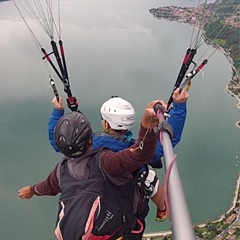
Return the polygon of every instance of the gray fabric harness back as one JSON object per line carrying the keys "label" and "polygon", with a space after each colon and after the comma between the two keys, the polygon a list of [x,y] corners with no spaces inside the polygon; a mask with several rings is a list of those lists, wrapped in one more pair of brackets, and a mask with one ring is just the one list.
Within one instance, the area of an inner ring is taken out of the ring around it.
{"label": "gray fabric harness back", "polygon": [[[104,150],[98,150],[84,156],[84,158],[68,159],[64,159],[60,166],[60,172],[59,179],[62,193],[59,200],[59,211],[57,223],[60,229],[64,240],[77,240],[86,239],[93,240],[95,239],[110,240],[120,239],[135,240],[141,239],[145,226],[145,218],[148,212],[148,199],[144,197],[144,186],[136,183],[140,181],[142,184],[145,180],[139,180],[140,173],[133,176],[130,172],[124,177],[132,178],[126,182],[126,178],[113,178],[116,182],[112,183],[109,178],[104,172],[101,167],[101,154]],[[133,207],[137,200],[137,207]]]}

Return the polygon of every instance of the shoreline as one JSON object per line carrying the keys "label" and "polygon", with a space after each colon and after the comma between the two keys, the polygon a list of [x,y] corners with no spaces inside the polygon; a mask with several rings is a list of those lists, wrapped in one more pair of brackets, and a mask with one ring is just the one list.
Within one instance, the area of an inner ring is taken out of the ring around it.
{"label": "shoreline", "polygon": [[[193,224],[193,226],[204,227],[209,223],[207,222],[217,223],[215,222],[220,222],[224,219],[225,215],[229,213],[234,210],[239,199],[238,200],[238,195],[240,191],[240,172],[239,170],[238,176],[236,180],[236,185],[232,201],[232,203],[227,211],[219,216],[215,219],[209,220],[204,221],[206,222],[195,224]],[[169,230],[167,231],[159,232],[155,232],[147,233],[143,235],[143,240],[150,240],[151,237],[161,237],[166,236],[173,233],[171,232],[173,231]],[[239,103],[240,105],[240,100],[238,97]]]}
{"label": "shoreline", "polygon": [[229,93],[237,99],[238,103],[237,104],[237,108],[240,109],[240,97],[239,97],[234,93],[230,90],[229,89],[227,85],[226,88],[226,89],[228,93]]}
{"label": "shoreline", "polygon": [[[240,97],[238,96],[234,93],[228,88],[228,84],[226,87],[226,91],[230,94],[231,94],[231,96],[235,97],[237,100],[238,101],[236,105],[239,110],[240,110]],[[240,121],[237,121],[235,124],[237,128],[240,128]]]}

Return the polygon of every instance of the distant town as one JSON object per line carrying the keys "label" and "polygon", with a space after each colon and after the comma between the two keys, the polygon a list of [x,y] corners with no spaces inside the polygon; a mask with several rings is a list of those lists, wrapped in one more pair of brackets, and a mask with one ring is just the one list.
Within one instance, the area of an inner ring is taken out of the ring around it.
{"label": "distant town", "polygon": [[222,51],[229,61],[232,71],[232,78],[228,85],[228,89],[232,92],[238,97],[240,96],[240,43],[239,45],[240,37],[240,24],[239,20],[240,16],[239,0],[218,0],[213,3],[207,4],[208,5],[202,4],[195,8],[193,7],[190,8],[170,6],[155,8],[150,9],[149,12],[155,17],[159,19],[166,19],[170,21],[176,21],[193,25],[201,29],[201,33],[203,37],[207,43],[211,44]]}

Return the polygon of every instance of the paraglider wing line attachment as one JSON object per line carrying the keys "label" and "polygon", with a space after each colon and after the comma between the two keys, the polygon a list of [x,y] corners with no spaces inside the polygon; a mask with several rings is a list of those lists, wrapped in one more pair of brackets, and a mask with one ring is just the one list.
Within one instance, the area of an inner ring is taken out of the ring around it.
{"label": "paraglider wing line attachment", "polygon": [[59,96],[54,80],[50,77],[49,76],[50,85],[52,86],[53,92],[55,96],[56,97],[58,102],[59,102]]}
{"label": "paraglider wing line attachment", "polygon": [[68,98],[71,97],[72,97],[72,93],[70,87],[70,85],[68,79],[63,79],[64,92],[67,93]]}
{"label": "paraglider wing line attachment", "polygon": [[71,111],[78,111],[78,106],[79,104],[76,98],[72,96],[70,97],[69,97],[66,99],[68,106],[69,107]]}

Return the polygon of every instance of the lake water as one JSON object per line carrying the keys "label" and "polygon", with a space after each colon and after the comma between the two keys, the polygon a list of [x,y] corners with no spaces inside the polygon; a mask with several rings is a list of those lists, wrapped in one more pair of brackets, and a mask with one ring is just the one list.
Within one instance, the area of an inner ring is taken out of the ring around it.
{"label": "lake water", "polygon": [[[100,118],[98,114],[101,103],[112,95],[119,95],[133,103],[137,113],[137,122],[140,122],[142,112],[147,103],[153,99],[159,98],[167,101],[181,65],[182,60],[191,38],[192,29],[188,25],[156,19],[147,11],[151,8],[166,5],[197,6],[198,0],[159,1],[155,0],[104,0],[100,1],[64,0],[62,4],[62,31],[72,91],[80,102],[80,109],[90,117],[94,130],[100,130]],[[8,240],[20,239],[33,240],[47,240],[54,239],[53,231],[56,217],[58,197],[34,197],[30,200],[19,200],[16,193],[20,187],[33,184],[44,179],[62,156],[54,152],[49,145],[47,135],[47,124],[51,108],[52,91],[49,87],[47,68],[41,59],[41,55],[11,2],[0,3],[0,26],[1,30],[0,45],[0,69],[1,74],[0,101],[1,121],[0,132],[1,160],[0,176],[1,184],[0,225],[1,239]],[[216,51],[204,68],[204,75],[200,74],[193,79],[188,106],[188,115],[181,143],[174,150],[178,156],[177,161],[192,221],[194,224],[218,217],[228,209],[232,200],[239,168],[240,132],[235,123],[240,117],[236,99],[226,92],[225,87],[231,78],[231,70],[228,62],[222,52]],[[151,205],[151,211],[147,220],[147,232],[168,230],[170,226],[169,222],[159,223],[155,222],[155,206]],[[200,48],[195,60],[200,61],[202,54],[208,49],[208,56],[213,52],[213,48],[206,45]],[[48,38],[36,27],[41,42],[48,47]],[[58,90],[65,98],[60,81],[55,77]],[[163,180],[165,171],[161,170],[158,175]],[[138,128],[137,123],[133,129],[136,136]]]}

